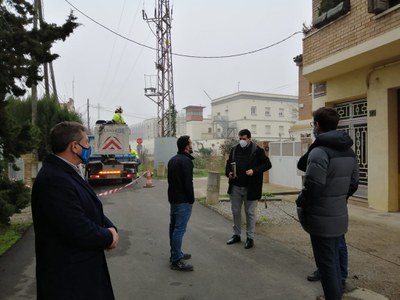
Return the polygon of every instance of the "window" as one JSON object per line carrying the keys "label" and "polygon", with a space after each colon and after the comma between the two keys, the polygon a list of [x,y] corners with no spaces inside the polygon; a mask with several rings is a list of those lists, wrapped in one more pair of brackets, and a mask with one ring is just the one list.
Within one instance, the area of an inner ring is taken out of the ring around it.
{"label": "window", "polygon": [[392,7],[396,5],[400,4],[400,0],[389,0],[389,7]]}
{"label": "window", "polygon": [[279,126],[279,134],[280,136],[284,134],[284,126]]}
{"label": "window", "polygon": [[228,115],[229,111],[227,108],[225,111],[225,115]]}
{"label": "window", "polygon": [[335,7],[342,2],[344,2],[341,0],[321,0],[320,6],[319,9],[319,15],[326,12]]}
{"label": "window", "polygon": [[368,0],[368,12],[378,14],[390,8],[400,4],[400,0]]}
{"label": "window", "polygon": [[284,108],[279,108],[279,117],[284,117]]}
{"label": "window", "polygon": [[220,116],[220,112],[219,113],[218,111],[217,116]]}
{"label": "window", "polygon": [[212,133],[212,128],[209,127],[208,129],[208,133]]}
{"label": "window", "polygon": [[251,109],[251,115],[254,115],[252,116],[256,115],[256,106],[252,106]]}
{"label": "window", "polygon": [[202,116],[202,112],[198,111],[187,111],[187,115],[190,116]]}
{"label": "window", "polygon": [[266,135],[270,135],[271,133],[271,125],[265,125],[265,133]]}
{"label": "window", "polygon": [[332,21],[344,15],[350,11],[350,0],[321,0],[319,8],[319,13],[317,17],[313,19],[313,27],[320,28],[326,25]]}
{"label": "window", "polygon": [[256,125],[251,125],[251,132],[252,134],[256,134]]}
{"label": "window", "polygon": [[265,116],[271,116],[271,108],[269,107],[265,107]]}

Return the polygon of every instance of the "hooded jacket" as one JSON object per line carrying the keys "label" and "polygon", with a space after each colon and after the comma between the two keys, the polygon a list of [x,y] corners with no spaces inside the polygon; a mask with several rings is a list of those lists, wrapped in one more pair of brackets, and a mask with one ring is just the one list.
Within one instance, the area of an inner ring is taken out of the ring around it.
{"label": "hooded jacket", "polygon": [[296,201],[297,206],[302,208],[304,213],[304,218],[302,224],[305,230],[312,235],[323,237],[337,237],[347,233],[348,224],[347,199],[358,189],[359,174],[358,162],[354,152],[351,148],[353,142],[349,135],[343,131],[332,130],[318,135],[315,141],[310,147],[307,153],[299,160],[298,169],[305,171],[304,186],[301,193]]}

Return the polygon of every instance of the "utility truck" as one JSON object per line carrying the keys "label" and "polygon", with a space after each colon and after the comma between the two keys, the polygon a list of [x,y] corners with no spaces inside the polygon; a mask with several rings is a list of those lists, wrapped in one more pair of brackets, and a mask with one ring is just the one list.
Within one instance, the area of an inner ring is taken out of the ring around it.
{"label": "utility truck", "polygon": [[129,140],[130,130],[126,124],[117,124],[110,121],[97,121],[94,130],[94,135],[89,135],[89,139],[92,149],[91,157],[86,165],[86,177],[89,182],[93,182],[105,180],[120,179],[124,182],[130,182],[137,177],[139,161],[136,157],[130,154]]}

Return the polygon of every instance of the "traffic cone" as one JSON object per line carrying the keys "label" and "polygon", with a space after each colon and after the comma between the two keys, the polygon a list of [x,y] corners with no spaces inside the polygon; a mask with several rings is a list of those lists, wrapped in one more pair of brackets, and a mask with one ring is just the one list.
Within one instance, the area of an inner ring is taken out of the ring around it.
{"label": "traffic cone", "polygon": [[146,186],[145,184],[144,188],[150,188],[155,187],[152,184],[152,179],[151,175],[152,175],[149,169],[146,172]]}

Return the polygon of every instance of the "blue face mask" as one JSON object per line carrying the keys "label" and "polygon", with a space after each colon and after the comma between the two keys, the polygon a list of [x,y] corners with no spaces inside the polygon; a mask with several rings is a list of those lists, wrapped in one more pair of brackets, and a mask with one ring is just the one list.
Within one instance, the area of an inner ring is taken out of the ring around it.
{"label": "blue face mask", "polygon": [[81,146],[82,150],[81,155],[78,155],[80,159],[81,159],[83,163],[87,163],[89,160],[89,158],[91,154],[91,147],[86,148],[84,147],[79,143],[77,143]]}

